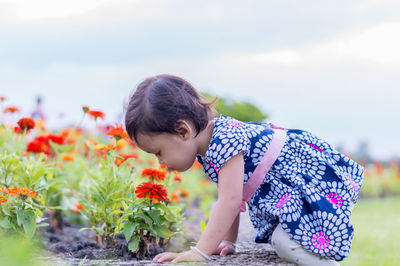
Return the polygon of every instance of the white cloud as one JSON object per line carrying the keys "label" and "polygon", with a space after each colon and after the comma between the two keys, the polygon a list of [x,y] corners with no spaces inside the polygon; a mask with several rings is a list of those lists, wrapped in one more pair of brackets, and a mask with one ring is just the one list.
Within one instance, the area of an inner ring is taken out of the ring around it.
{"label": "white cloud", "polygon": [[[84,13],[99,7],[103,5],[108,2],[113,2],[109,0],[33,0],[0,0],[0,3],[5,3],[14,6],[16,13],[17,17],[23,20],[32,20],[54,18],[65,17],[77,14]],[[136,0],[124,0],[124,2],[131,2]]]}
{"label": "white cloud", "polygon": [[292,66],[317,63],[329,63],[363,62],[367,61],[373,64],[400,64],[400,33],[400,22],[385,22],[365,29],[349,32],[335,37],[331,39],[314,44],[309,44],[294,48],[286,48],[273,51],[264,51],[240,54],[235,58],[239,61],[252,61],[255,63],[269,65],[283,65]]}

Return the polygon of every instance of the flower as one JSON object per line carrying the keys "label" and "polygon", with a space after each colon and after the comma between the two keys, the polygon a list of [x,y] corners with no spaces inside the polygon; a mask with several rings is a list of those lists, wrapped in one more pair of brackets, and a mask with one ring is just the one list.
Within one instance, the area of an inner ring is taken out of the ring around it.
{"label": "flower", "polygon": [[48,143],[51,139],[51,141],[56,143],[59,144],[63,144],[64,142],[64,138],[63,136],[59,136],[54,134],[49,134],[47,137],[47,141]]}
{"label": "flower", "polygon": [[173,179],[175,180],[173,181],[182,182],[182,177],[178,175],[175,175]]}
{"label": "flower", "polygon": [[97,117],[98,118],[104,119],[105,118],[105,114],[103,112],[96,110],[91,110],[87,112],[88,115],[92,117],[95,121],[97,121]]}
{"label": "flower", "polygon": [[20,109],[19,108],[14,106],[9,106],[11,107],[7,107],[3,109],[3,113],[13,113],[20,112]]}
{"label": "flower", "polygon": [[6,97],[4,96],[0,96],[0,101],[2,102],[6,100]]}
{"label": "flower", "polygon": [[28,189],[23,187],[19,188],[15,186],[12,188],[7,188],[4,192],[13,197],[19,196],[23,196],[27,197],[34,198],[38,196],[40,196],[34,191],[36,190]]}
{"label": "flower", "polygon": [[180,200],[180,199],[179,195],[178,195],[174,193],[171,194],[171,198],[170,202],[179,202]]}
{"label": "flower", "polygon": [[152,199],[153,202],[157,202],[168,201],[166,188],[164,185],[152,183],[153,182],[143,182],[136,187],[135,193],[138,198],[148,198]]}
{"label": "flower", "polygon": [[186,198],[189,197],[190,193],[186,190],[181,188],[177,188],[177,192],[179,192],[179,194],[182,198]]}
{"label": "flower", "polygon": [[17,123],[20,127],[22,129],[27,131],[34,128],[35,126],[35,122],[32,118],[26,117],[25,118],[21,118]]}
{"label": "flower", "polygon": [[87,112],[89,112],[90,108],[87,106],[82,106],[82,109],[85,115]]}
{"label": "flower", "polygon": [[50,146],[45,142],[37,139],[35,139],[33,140],[27,144],[26,152],[40,153],[44,153],[48,155],[50,154],[50,150],[51,150]]}
{"label": "flower", "polygon": [[69,154],[63,154],[61,158],[63,161],[67,161],[71,162],[75,160],[73,156]]}
{"label": "flower", "polygon": [[0,204],[4,202],[9,201],[7,199],[1,196],[0,197]]}
{"label": "flower", "polygon": [[150,180],[155,179],[157,181],[161,181],[165,180],[166,174],[164,171],[157,170],[157,169],[150,168],[146,168],[142,170],[142,177],[148,177]]}
{"label": "flower", "polygon": [[15,126],[14,129],[14,133],[16,134],[20,134],[24,132],[24,131],[21,127],[17,126]]}
{"label": "flower", "polygon": [[111,128],[108,132],[107,135],[108,135],[115,138],[117,142],[118,141],[121,139],[125,139],[123,140],[129,141],[129,137],[127,133],[123,128],[122,125],[118,125],[116,122],[115,126],[111,126]]}

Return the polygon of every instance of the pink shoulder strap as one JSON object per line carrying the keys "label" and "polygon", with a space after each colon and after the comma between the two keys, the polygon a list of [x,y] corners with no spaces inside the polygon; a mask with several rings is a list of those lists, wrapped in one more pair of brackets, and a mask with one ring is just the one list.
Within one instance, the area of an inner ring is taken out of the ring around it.
{"label": "pink shoulder strap", "polygon": [[255,192],[262,183],[266,175],[278,157],[285,143],[286,139],[286,131],[279,129],[274,129],[273,137],[271,143],[257,167],[248,181],[244,186],[243,191],[242,201],[242,205],[240,211],[245,213],[246,209],[245,203],[249,201],[252,197]]}

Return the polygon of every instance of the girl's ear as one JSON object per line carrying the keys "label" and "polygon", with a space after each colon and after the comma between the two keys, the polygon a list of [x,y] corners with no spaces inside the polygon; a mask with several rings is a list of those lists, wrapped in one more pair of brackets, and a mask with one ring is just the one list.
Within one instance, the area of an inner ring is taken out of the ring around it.
{"label": "girl's ear", "polygon": [[184,139],[182,140],[186,140],[190,139],[191,136],[193,131],[188,122],[184,120],[178,120],[176,127],[175,125],[175,130],[180,137]]}

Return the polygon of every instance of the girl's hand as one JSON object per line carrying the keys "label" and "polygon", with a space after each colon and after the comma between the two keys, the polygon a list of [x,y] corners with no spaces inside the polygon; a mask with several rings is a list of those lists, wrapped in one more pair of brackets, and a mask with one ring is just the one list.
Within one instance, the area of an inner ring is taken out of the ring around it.
{"label": "girl's hand", "polygon": [[157,255],[153,258],[153,261],[160,262],[170,261],[173,263],[181,262],[185,261],[188,262],[193,261],[197,262],[201,261],[204,262],[207,260],[204,258],[199,254],[191,250],[179,253],[167,252],[161,253]]}
{"label": "girl's hand", "polygon": [[233,243],[228,241],[223,240],[216,249],[213,253],[214,255],[218,255],[223,256],[230,254],[234,254],[235,250],[235,247]]}

